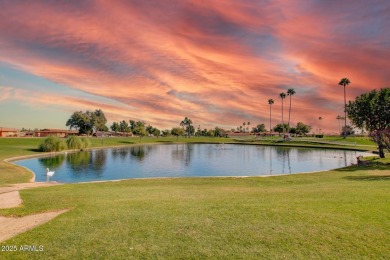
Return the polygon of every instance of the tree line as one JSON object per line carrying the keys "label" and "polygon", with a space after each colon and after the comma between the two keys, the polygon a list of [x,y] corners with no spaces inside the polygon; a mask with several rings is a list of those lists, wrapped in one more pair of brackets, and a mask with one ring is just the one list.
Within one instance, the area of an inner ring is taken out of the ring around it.
{"label": "tree line", "polygon": [[[354,125],[362,129],[366,129],[373,140],[377,143],[380,157],[384,157],[384,149],[390,150],[390,88],[384,88],[378,91],[376,90],[361,95],[347,104],[344,98],[345,106],[345,113]],[[201,129],[200,126],[195,130],[191,119],[186,117],[179,123],[180,127],[175,127],[161,131],[151,125],[147,125],[142,121],[134,121],[134,120],[115,122],[110,126],[111,130],[115,132],[132,133],[142,138],[148,134],[156,136],[184,136],[189,138],[192,136],[215,136],[219,137],[226,136],[226,131],[218,127],[214,129]],[[78,129],[79,134],[85,134],[89,135],[101,131],[108,131],[107,120],[101,108],[94,111],[75,111],[65,124],[71,128]],[[311,127],[299,121],[295,127],[290,127],[291,103],[291,96],[295,94],[294,89],[288,89],[287,94],[279,93],[282,100],[282,124],[278,124],[272,128],[272,110],[271,108],[274,103],[273,99],[267,100],[270,107],[270,132],[273,130],[279,133],[306,134],[310,132]],[[289,114],[287,123],[284,122],[283,107],[283,100],[286,96],[290,96],[290,101]],[[259,124],[251,129],[253,133],[259,133],[266,132],[265,124]],[[236,129],[244,132],[249,131],[250,122],[244,122],[242,126]],[[344,96],[345,98],[345,88],[350,82],[348,78],[343,78],[338,85],[344,86]],[[352,132],[352,128],[345,124],[343,128],[343,135],[345,138],[348,132]],[[319,117],[320,121],[323,117]]]}

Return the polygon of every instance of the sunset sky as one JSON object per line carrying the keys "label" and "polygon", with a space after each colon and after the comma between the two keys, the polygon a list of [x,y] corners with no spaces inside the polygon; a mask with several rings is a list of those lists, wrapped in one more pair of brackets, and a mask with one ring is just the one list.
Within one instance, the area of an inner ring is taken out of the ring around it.
{"label": "sunset sky", "polygon": [[[341,78],[348,77],[352,83],[347,88],[347,101],[364,92],[390,86],[390,1],[340,0],[283,1],[251,0],[146,1],[142,0],[124,1],[13,1],[1,0],[0,5],[0,126],[20,128],[65,128],[66,121],[74,111],[103,109],[109,122],[124,120],[140,120],[162,129],[176,127],[185,116],[190,117],[196,127],[208,128],[218,126],[229,130],[249,121],[252,126],[264,122],[269,129],[269,106],[267,100],[271,98],[276,101],[272,107],[273,125],[281,122],[281,102],[278,94],[294,87],[296,93],[292,98],[291,123],[295,124],[300,121],[318,128],[318,117],[322,116],[321,128],[327,132],[338,132],[337,115],[343,115],[343,88],[337,85]],[[284,119],[288,118],[289,98],[284,101]]]}

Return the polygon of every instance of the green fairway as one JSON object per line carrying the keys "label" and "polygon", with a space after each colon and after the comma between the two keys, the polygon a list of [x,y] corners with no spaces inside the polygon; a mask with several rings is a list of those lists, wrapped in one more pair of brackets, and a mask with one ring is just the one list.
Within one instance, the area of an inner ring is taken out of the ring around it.
{"label": "green fairway", "polygon": [[[50,222],[8,240],[0,245],[30,245],[43,246],[43,252],[0,252],[0,258],[25,259],[46,259],[145,258],[191,259],[208,258],[252,259],[271,258],[303,259],[314,258],[380,259],[390,256],[390,206],[390,167],[388,157],[369,166],[353,166],[337,170],[307,174],[299,174],[265,178],[180,178],[131,180],[116,182],[71,184],[20,191],[24,206],[0,210],[0,216],[20,216],[62,209],[71,209]],[[0,153],[1,159],[24,154],[39,154],[34,150],[43,139],[0,139],[1,144]],[[104,146],[128,145],[139,142],[139,138],[109,138],[102,141]],[[212,142],[238,142],[231,139],[207,138],[192,138],[185,141]],[[177,138],[144,138],[141,142],[175,142]],[[93,147],[102,146],[101,140],[94,138],[92,142]],[[4,178],[2,169],[0,180]],[[16,179],[9,178],[8,183]]]}

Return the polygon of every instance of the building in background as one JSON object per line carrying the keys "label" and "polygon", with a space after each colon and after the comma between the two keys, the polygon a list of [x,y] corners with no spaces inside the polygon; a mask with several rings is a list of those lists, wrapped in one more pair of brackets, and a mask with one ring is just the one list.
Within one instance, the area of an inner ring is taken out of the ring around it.
{"label": "building in background", "polygon": [[19,130],[12,128],[0,127],[0,137],[17,137],[19,133]]}

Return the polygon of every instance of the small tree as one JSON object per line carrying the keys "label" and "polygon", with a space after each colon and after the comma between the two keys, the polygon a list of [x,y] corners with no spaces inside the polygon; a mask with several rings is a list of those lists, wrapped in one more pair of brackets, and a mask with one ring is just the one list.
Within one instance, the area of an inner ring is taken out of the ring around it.
{"label": "small tree", "polygon": [[189,137],[195,133],[195,130],[193,126],[192,125],[192,120],[186,117],[185,118],[182,122],[181,120],[180,126],[186,127],[185,128],[186,136]]}
{"label": "small tree", "polygon": [[152,134],[157,137],[159,137],[161,132],[159,129],[155,128],[153,128]]}
{"label": "small tree", "polygon": [[298,122],[296,128],[295,127],[296,131],[296,134],[300,134],[304,135],[310,132],[311,130],[311,126],[305,124],[301,122]]}
{"label": "small tree", "polygon": [[147,133],[145,127],[146,126],[142,123],[138,123],[140,124],[136,124],[135,128],[134,126],[133,134],[139,136],[141,140],[142,138],[143,137],[147,135]]}
{"label": "small tree", "polygon": [[119,131],[120,131],[120,127],[118,123],[117,122],[113,122],[113,123],[110,128],[111,128],[111,130],[115,132],[115,133]]}
{"label": "small tree", "polygon": [[266,129],[264,124],[258,124],[257,126],[253,128],[253,132],[255,133],[259,133],[266,132]]}
{"label": "small tree", "polygon": [[184,135],[185,133],[184,129],[177,127],[176,128],[172,128],[171,133],[172,135],[177,137],[177,139],[178,141],[178,137]]}
{"label": "small tree", "polygon": [[370,93],[365,93],[355,98],[354,102],[350,100],[346,108],[349,118],[353,124],[360,128],[365,128],[369,133],[373,140],[377,143],[379,155],[381,158],[385,158],[384,150],[386,148],[386,132],[388,132],[390,128],[390,88],[385,88],[378,91],[373,89]]}
{"label": "small tree", "polygon": [[217,127],[215,127],[214,134],[215,137],[222,137],[226,136],[226,131],[224,129]]}
{"label": "small tree", "polygon": [[171,130],[167,129],[162,131],[162,136],[167,137],[167,136],[171,136]]}
{"label": "small tree", "polygon": [[278,124],[274,127],[273,131],[274,129],[274,132],[278,132],[279,134],[280,136],[280,134],[285,132],[285,130],[289,131],[289,129],[288,124]]}

